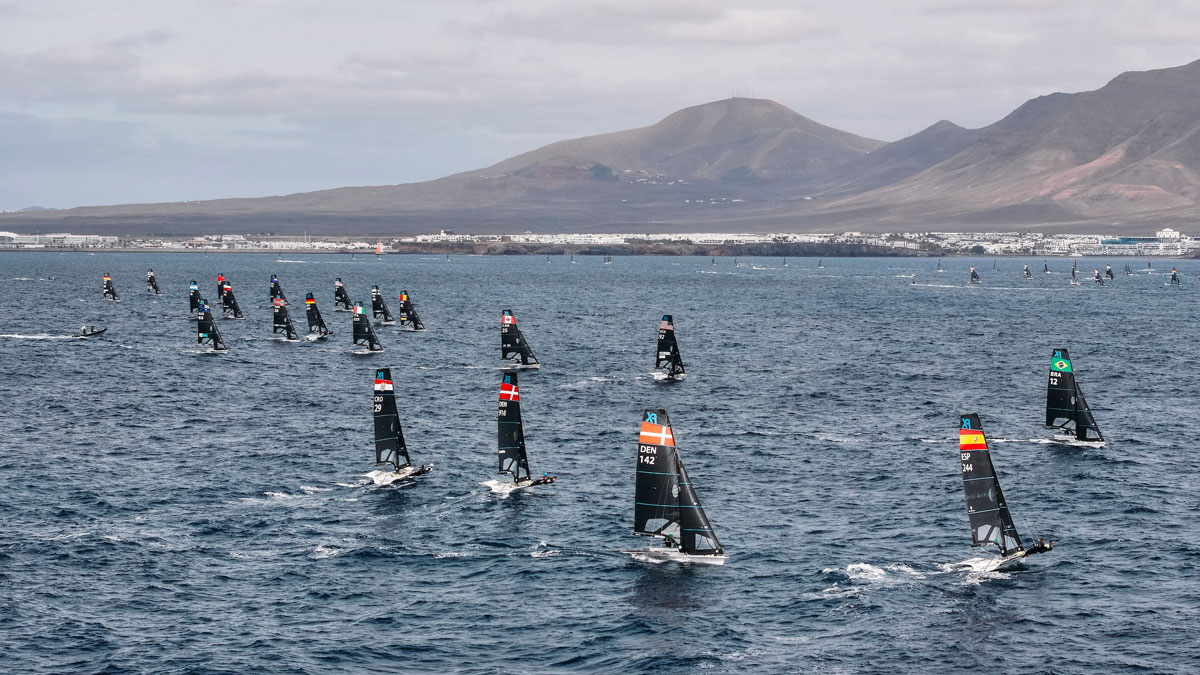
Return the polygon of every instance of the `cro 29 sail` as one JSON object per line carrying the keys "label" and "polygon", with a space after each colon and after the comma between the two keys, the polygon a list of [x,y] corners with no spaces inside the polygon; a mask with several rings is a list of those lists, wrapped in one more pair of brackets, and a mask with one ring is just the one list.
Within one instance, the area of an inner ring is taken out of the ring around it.
{"label": "cro 29 sail", "polygon": [[298,336],[293,323],[288,313],[286,300],[282,297],[278,297],[273,300],[274,307],[273,310],[273,334],[284,333],[286,341],[298,341]]}
{"label": "cro 29 sail", "polygon": [[995,545],[1005,557],[1023,552],[1024,548],[1013,521],[999,484],[978,414],[960,416],[960,460],[973,546]]}
{"label": "cro 29 sail", "polygon": [[374,471],[369,474],[377,485],[385,485],[396,480],[407,478],[427,473],[433,468],[432,464],[416,467],[412,465],[399,420],[395,399],[394,386],[389,368],[381,368],[376,371],[373,394],[373,409],[376,465],[390,465],[391,471]]}
{"label": "cro 29 sail", "polygon": [[231,284],[227,281],[223,281],[222,308],[224,314],[224,318],[242,319],[244,318],[236,299]]}
{"label": "cro 29 sail", "polygon": [[116,291],[110,275],[106,273],[103,277],[103,293],[104,297],[115,301],[120,299]]}
{"label": "cro 29 sail", "polygon": [[369,319],[367,316],[365,307],[360,303],[355,303],[354,307],[353,322],[353,332],[352,341],[354,345],[365,346],[371,351],[384,351],[374,332]]}
{"label": "cro 29 sail", "polygon": [[[634,517],[634,534],[665,538],[669,548],[673,543],[684,556],[719,558],[722,563],[724,559],[723,550],[699,501],[677,449],[667,412],[662,409],[646,409],[643,414],[638,443]],[[656,549],[633,553],[654,554]]]}
{"label": "cro 29 sail", "polygon": [[371,286],[372,313],[373,317],[381,320],[382,324],[389,325],[396,323],[394,318],[390,312],[377,285]]}
{"label": "cro 29 sail", "polygon": [[666,367],[666,372],[669,376],[678,378],[686,374],[676,340],[672,315],[663,315],[659,326],[656,364],[656,368]]}
{"label": "cro 29 sail", "polygon": [[282,299],[285,306],[289,305],[289,304],[279,282],[277,275],[273,274],[272,273],[270,283],[270,299],[273,305],[276,299]]}
{"label": "cro 29 sail", "polygon": [[418,315],[407,291],[403,290],[400,296],[400,303],[397,315],[401,326],[408,324],[412,326],[413,330],[424,330],[425,328]]}
{"label": "cro 29 sail", "polygon": [[331,334],[323,320],[312,292],[306,294],[305,302],[309,333],[316,333],[320,338]]}
{"label": "cro 29 sail", "polygon": [[1056,348],[1052,353],[1047,389],[1045,426],[1062,429],[1079,441],[1100,443],[1104,440],[1076,378],[1068,351],[1064,348]]}
{"label": "cro 29 sail", "polygon": [[506,309],[502,311],[501,331],[501,338],[502,360],[515,360],[519,358],[521,365],[533,365],[539,363],[518,327],[514,316],[511,310]]}
{"label": "cro 29 sail", "polygon": [[161,291],[158,285],[152,269],[148,269],[146,282],[147,284],[147,292],[157,295],[161,295]]}
{"label": "cro 29 sail", "polygon": [[197,313],[201,299],[197,283],[194,279],[189,284],[189,304],[191,313]]}
{"label": "cro 29 sail", "polygon": [[350,312],[354,311],[354,304],[351,300],[340,278],[336,278],[334,284],[335,306],[335,311],[345,311]]}
{"label": "cro 29 sail", "polygon": [[213,351],[224,352],[228,350],[224,343],[213,319],[211,311],[206,299],[200,299],[198,304],[197,323],[197,343],[211,345]]}

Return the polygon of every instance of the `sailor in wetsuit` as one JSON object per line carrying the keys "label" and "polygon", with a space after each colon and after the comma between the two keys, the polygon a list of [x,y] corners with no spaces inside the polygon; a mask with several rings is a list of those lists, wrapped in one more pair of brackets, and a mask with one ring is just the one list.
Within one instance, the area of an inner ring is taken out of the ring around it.
{"label": "sailor in wetsuit", "polygon": [[1053,540],[1047,542],[1040,536],[1037,541],[1033,546],[1026,550],[1024,554],[1026,557],[1030,555],[1049,551],[1053,549]]}
{"label": "sailor in wetsuit", "polygon": [[672,548],[679,548],[679,544],[671,534],[664,534],[664,543],[667,547]]}

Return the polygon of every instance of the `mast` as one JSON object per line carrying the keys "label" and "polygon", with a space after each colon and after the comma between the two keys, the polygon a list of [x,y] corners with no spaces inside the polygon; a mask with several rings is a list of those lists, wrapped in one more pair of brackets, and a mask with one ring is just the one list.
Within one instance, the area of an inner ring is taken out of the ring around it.
{"label": "mast", "polygon": [[1052,353],[1048,383],[1045,422],[1046,427],[1060,428],[1075,436],[1077,440],[1095,442],[1103,441],[1103,437],[1087,404],[1073,370],[1073,365],[1067,349],[1058,347]]}
{"label": "mast", "polygon": [[222,307],[224,314],[224,318],[229,318],[240,319],[244,318],[233,292],[231,285],[228,281],[223,281]]}
{"label": "mast", "polygon": [[321,336],[329,335],[330,333],[323,320],[313,294],[310,292],[306,294],[305,302],[307,318],[309,327],[307,332],[311,333],[316,332]]}
{"label": "mast", "polygon": [[506,309],[502,311],[501,338],[502,359],[509,359],[518,355],[522,365],[535,364],[539,363],[518,327],[513,314],[511,310]]}
{"label": "mast", "polygon": [[667,367],[667,373],[672,376],[684,375],[685,371],[677,343],[674,330],[673,319],[671,315],[663,315],[659,325],[656,363],[655,368]]}
{"label": "mast", "polygon": [[382,322],[387,323],[394,323],[394,319],[387,306],[377,285],[371,286],[372,314],[374,318],[382,318]]}
{"label": "mast", "polygon": [[353,333],[352,340],[353,344],[361,346],[367,346],[370,351],[384,351],[372,328],[370,321],[367,316],[365,307],[357,301],[354,306],[353,323]]}
{"label": "mast", "polygon": [[103,291],[104,297],[113,300],[119,300],[118,294],[115,290],[115,287],[109,274],[105,273],[103,277]]}
{"label": "mast", "polygon": [[403,290],[400,296],[400,303],[398,312],[399,322],[402,327],[407,323],[412,324],[414,330],[424,330],[425,328],[418,315],[407,291]]}
{"label": "mast", "polygon": [[1004,556],[1023,551],[1024,547],[1014,525],[994,468],[978,414],[960,416],[960,460],[973,546],[996,545]]}
{"label": "mast", "polygon": [[282,299],[285,306],[288,306],[289,304],[278,280],[278,276],[272,273],[270,284],[270,299],[273,305],[276,299]]}
{"label": "mast", "polygon": [[196,280],[189,281],[189,304],[191,313],[195,314],[198,310],[199,304],[201,300],[200,294]]}
{"label": "mast", "polygon": [[516,371],[505,371],[502,376],[498,405],[498,444],[499,474],[512,474],[515,484],[531,478],[524,438],[517,375]]}
{"label": "mast", "polygon": [[397,472],[411,463],[399,421],[395,399],[393,382],[389,368],[381,368],[376,371],[373,396],[373,406],[375,441],[376,464],[391,464]]}
{"label": "mast", "polygon": [[677,541],[682,552],[689,554],[720,555],[723,551],[700,503],[677,451],[668,415],[664,409],[645,409],[639,435],[635,493],[634,534],[664,537],[668,534]]}
{"label": "mast", "polygon": [[335,303],[335,308],[350,311],[354,311],[354,305],[345,289],[340,277],[335,279],[334,287]]}
{"label": "mast", "polygon": [[206,299],[200,299],[198,302],[197,325],[197,344],[204,344],[206,343],[211,344],[214,351],[227,351],[227,348],[222,339],[214,321]]}
{"label": "mast", "polygon": [[147,273],[147,292],[157,295],[161,295],[161,292],[152,269],[149,269]]}
{"label": "mast", "polygon": [[288,313],[286,299],[278,297],[273,300],[273,333],[277,334],[282,332],[285,333],[285,339],[289,341],[296,341],[298,337],[293,323]]}

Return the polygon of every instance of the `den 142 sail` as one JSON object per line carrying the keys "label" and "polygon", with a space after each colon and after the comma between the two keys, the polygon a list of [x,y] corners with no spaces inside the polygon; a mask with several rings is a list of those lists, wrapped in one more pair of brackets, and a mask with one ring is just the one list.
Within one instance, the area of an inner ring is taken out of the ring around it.
{"label": "den 142 sail", "polygon": [[384,325],[393,325],[395,322],[394,318],[390,312],[377,285],[373,285],[371,288],[372,316],[380,321]]}
{"label": "den 142 sail", "polygon": [[390,368],[381,368],[376,370],[373,392],[373,410],[376,466],[389,465],[385,470],[375,469],[367,474],[376,485],[385,485],[419,476],[432,470],[433,464],[422,466],[412,465],[399,420]]}
{"label": "den 142 sail", "polygon": [[499,473],[512,475],[514,489],[556,482],[556,477],[544,473],[536,481],[531,477],[524,437],[517,372],[505,370],[502,374],[498,405],[497,421]]}
{"label": "den 142 sail", "polygon": [[286,300],[281,297],[276,297],[273,301],[273,334],[284,333],[284,338],[286,341],[293,342],[298,340],[298,336],[293,323],[288,312]]}
{"label": "den 142 sail", "polygon": [[106,273],[103,277],[103,294],[105,298],[115,301],[119,301],[119,297],[116,291],[110,275]]}
{"label": "den 142 sail", "polygon": [[334,285],[335,307],[335,311],[354,312],[354,304],[351,300],[340,278],[335,279]]}
{"label": "den 142 sail", "polygon": [[519,360],[522,366],[537,366],[539,363],[518,327],[514,316],[511,310],[505,309],[502,313],[502,317],[500,329],[501,340],[502,360]]}
{"label": "den 142 sail", "polygon": [[682,379],[686,374],[675,336],[675,331],[672,315],[663,315],[659,325],[656,364],[656,368],[665,368],[665,373],[669,378]]}
{"label": "den 142 sail", "polygon": [[323,320],[313,294],[311,292],[306,294],[305,300],[307,321],[308,321],[308,333],[315,334],[317,338],[322,338],[331,334]]}
{"label": "den 142 sail", "polygon": [[397,314],[400,326],[410,325],[412,329],[418,331],[426,329],[416,311],[410,296],[407,290],[402,290],[400,297],[400,303]]}
{"label": "den 142 sail", "polygon": [[148,269],[146,281],[147,287],[147,292],[156,295],[161,295],[161,291],[157,283],[155,275],[152,269]]}
{"label": "den 142 sail", "polygon": [[1071,440],[1092,444],[1104,443],[1104,439],[1098,427],[1077,380],[1072,361],[1066,348],[1056,348],[1052,352],[1047,388],[1045,426],[1063,430],[1066,435],[1059,440]]}
{"label": "den 142 sail", "polygon": [[352,343],[357,346],[367,347],[368,351],[374,352],[384,351],[372,327],[365,308],[359,301],[354,306]]}
{"label": "den 142 sail", "polygon": [[223,341],[212,316],[211,310],[206,299],[200,299],[198,304],[197,323],[197,344],[209,344],[213,351],[220,352],[229,351]]}
{"label": "den 142 sail", "polygon": [[673,561],[687,563],[724,564],[726,556],[700,503],[676,446],[676,440],[666,411],[662,409],[646,409],[643,414],[639,434],[635,484],[634,517],[634,534],[661,538],[666,545],[639,550],[624,550],[636,559],[649,560],[654,562]]}

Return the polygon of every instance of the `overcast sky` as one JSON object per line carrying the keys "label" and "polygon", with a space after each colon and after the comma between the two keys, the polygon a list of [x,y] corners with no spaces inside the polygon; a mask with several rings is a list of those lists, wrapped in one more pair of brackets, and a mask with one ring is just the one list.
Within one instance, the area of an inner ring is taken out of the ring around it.
{"label": "overcast sky", "polygon": [[993,123],[1033,96],[1096,89],[1121,72],[1178,66],[1200,58],[1200,4],[1191,0],[1126,2],[1098,0],[737,0],[341,0],[0,0],[0,210],[282,194],[335,187],[413,182],[480,167],[556,140],[649,125],[676,110],[738,94],[771,99],[821,123],[871,138],[896,141],[944,118],[970,128]]}

